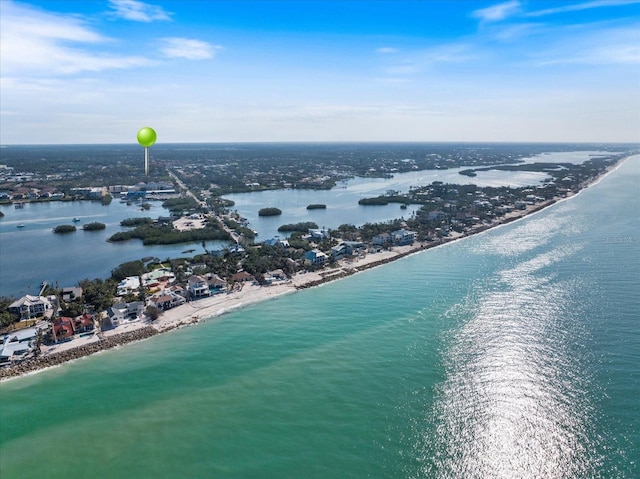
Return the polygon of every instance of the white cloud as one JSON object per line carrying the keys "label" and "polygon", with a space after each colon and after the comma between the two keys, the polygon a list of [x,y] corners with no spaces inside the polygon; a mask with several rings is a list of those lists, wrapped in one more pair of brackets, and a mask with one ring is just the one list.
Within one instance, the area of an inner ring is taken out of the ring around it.
{"label": "white cloud", "polygon": [[161,39],[161,42],[165,45],[160,50],[166,57],[173,58],[183,58],[193,60],[211,59],[220,48],[222,47],[213,45],[203,41],[193,39],[173,37]]}
{"label": "white cloud", "polygon": [[531,57],[534,63],[539,66],[547,66],[567,64],[580,65],[631,65],[636,67],[640,65],[640,24],[626,28],[610,29],[601,29],[597,32],[590,32],[570,37],[568,36],[563,37],[562,42],[548,45],[540,49]]}
{"label": "white cloud", "polygon": [[596,0],[577,4],[565,5],[558,7],[535,11],[527,13],[526,16],[531,17],[537,17],[549,15],[597,8],[617,6],[621,6],[640,3],[640,0]]}
{"label": "white cloud", "polygon": [[26,75],[39,76],[66,75],[86,71],[98,71],[117,68],[124,68],[151,63],[144,58],[133,56],[121,56],[98,54],[89,50],[89,46],[94,47],[99,44],[110,43],[110,39],[87,27],[80,18],[49,13],[27,6],[19,5],[9,1],[3,1],[2,15],[0,19],[0,53],[2,65],[2,77]]}
{"label": "white cloud", "polygon": [[390,54],[397,53],[398,51],[398,49],[391,47],[381,47],[377,49],[376,48],[376,52],[382,54]]}
{"label": "white cloud", "polygon": [[148,23],[154,21],[171,21],[170,14],[162,9],[162,7],[149,4],[135,0],[110,0],[110,4],[112,9],[111,15],[114,17],[132,21],[143,22]]}
{"label": "white cloud", "polygon": [[484,22],[490,22],[499,21],[509,17],[519,12],[520,10],[520,2],[517,0],[513,0],[508,2],[503,3],[472,12],[472,16],[479,19]]}

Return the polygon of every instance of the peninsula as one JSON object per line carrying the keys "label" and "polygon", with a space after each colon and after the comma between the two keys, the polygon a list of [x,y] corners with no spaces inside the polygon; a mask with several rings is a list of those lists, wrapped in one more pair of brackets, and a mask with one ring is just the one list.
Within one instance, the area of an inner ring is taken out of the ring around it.
{"label": "peninsula", "polygon": [[[22,298],[6,305],[8,313],[18,311],[24,321],[13,324],[31,327],[24,330],[8,328],[3,343],[6,350],[18,352],[5,358],[0,370],[0,380],[22,375],[120,345],[193,324],[245,306],[349,276],[368,269],[514,221],[574,195],[610,171],[632,151],[592,160],[582,165],[563,165],[562,174],[538,188],[480,188],[473,185],[450,185],[437,182],[411,189],[410,193],[388,192],[381,200],[422,206],[419,214],[410,219],[361,226],[343,225],[334,230],[310,228],[306,231],[296,231],[287,239],[276,238],[256,244],[245,220],[229,209],[222,198],[209,196],[203,191],[185,183],[189,176],[174,170],[171,175],[178,184],[176,197],[188,212],[160,226],[175,232],[214,228],[232,239],[231,246],[221,254],[215,252],[171,261],[168,265],[154,259],[120,265],[106,281],[80,282],[77,288],[43,288],[41,296],[29,298],[35,304],[42,300],[42,312],[29,321],[29,303]],[[12,342],[25,342],[29,347],[12,349]],[[140,228],[153,228],[153,222],[138,221]]]}

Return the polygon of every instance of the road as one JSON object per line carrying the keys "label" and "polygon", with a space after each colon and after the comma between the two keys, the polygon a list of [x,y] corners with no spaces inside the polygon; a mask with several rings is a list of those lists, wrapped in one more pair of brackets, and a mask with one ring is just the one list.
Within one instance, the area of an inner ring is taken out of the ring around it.
{"label": "road", "polygon": [[[185,191],[185,194],[191,197],[203,208],[209,211],[208,206],[206,202],[199,199],[187,186],[175,173],[168,169],[166,170],[171,177],[178,185],[181,189]],[[229,233],[233,241],[237,244],[239,244],[242,237],[234,230],[230,228],[223,222],[221,218],[214,214],[209,212],[208,215],[216,220],[222,229],[228,233]]]}

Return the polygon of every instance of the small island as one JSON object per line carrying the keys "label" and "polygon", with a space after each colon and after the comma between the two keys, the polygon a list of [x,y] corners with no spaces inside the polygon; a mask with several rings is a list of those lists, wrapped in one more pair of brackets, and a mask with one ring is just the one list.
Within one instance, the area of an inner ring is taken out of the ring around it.
{"label": "small island", "polygon": [[311,229],[318,229],[318,225],[313,222],[299,222],[301,223],[290,224],[286,224],[279,227],[278,230],[280,232],[296,232],[307,233]]}
{"label": "small island", "polygon": [[277,216],[282,214],[282,212],[279,208],[273,207],[266,207],[268,208],[263,208],[259,210],[258,215],[262,217],[265,216]]}
{"label": "small island", "polygon": [[94,231],[103,230],[107,227],[104,223],[98,222],[93,222],[91,223],[83,224],[82,229],[85,231]]}
{"label": "small island", "polygon": [[74,232],[76,231],[76,226],[72,225],[59,225],[54,228],[54,233],[59,234],[64,234]]}
{"label": "small island", "polygon": [[328,207],[324,204],[309,204],[306,209],[309,210],[321,209],[325,209]]}

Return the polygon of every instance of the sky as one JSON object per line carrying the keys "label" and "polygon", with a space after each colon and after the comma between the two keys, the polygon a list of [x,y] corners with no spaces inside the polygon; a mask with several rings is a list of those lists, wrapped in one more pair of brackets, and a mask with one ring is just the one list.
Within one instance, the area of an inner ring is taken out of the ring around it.
{"label": "sky", "polygon": [[484,1],[476,0],[226,1],[50,0],[28,1],[0,0],[0,144],[77,144],[136,143],[136,132],[145,125],[156,129],[159,143],[224,142],[315,142],[376,141],[473,142],[640,142],[640,0],[532,0]]}

